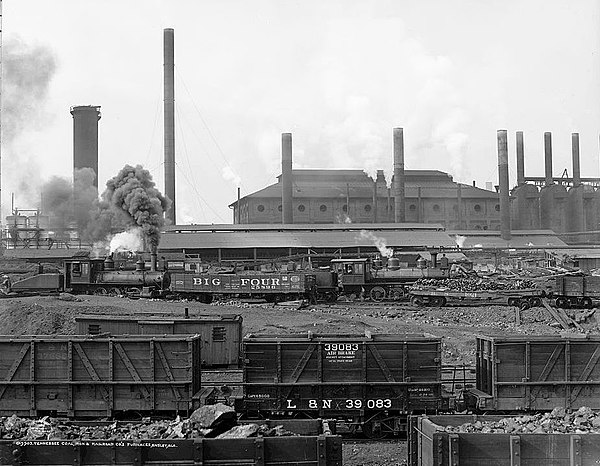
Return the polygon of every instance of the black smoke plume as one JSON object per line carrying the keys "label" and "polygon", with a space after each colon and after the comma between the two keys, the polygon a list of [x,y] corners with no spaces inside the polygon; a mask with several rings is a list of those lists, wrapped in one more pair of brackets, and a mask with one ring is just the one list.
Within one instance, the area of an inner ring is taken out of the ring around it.
{"label": "black smoke plume", "polygon": [[149,171],[138,165],[134,167],[126,165],[117,175],[108,181],[100,203],[94,235],[96,240],[102,240],[108,234],[117,230],[121,231],[132,226],[140,227],[148,244],[154,251],[158,246],[160,239],[160,229],[164,224],[164,214],[171,202],[156,189],[155,184]]}

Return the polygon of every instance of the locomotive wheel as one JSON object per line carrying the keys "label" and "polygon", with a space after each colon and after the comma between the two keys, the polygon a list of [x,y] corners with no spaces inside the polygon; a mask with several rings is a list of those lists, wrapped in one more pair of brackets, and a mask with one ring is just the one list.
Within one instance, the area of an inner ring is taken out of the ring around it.
{"label": "locomotive wheel", "polygon": [[518,301],[517,298],[514,298],[512,297],[507,299],[509,300],[507,301],[509,306],[517,306]]}
{"label": "locomotive wheel", "polygon": [[593,303],[591,298],[587,297],[586,297],[581,300],[582,307],[589,309],[593,307]]}
{"label": "locomotive wheel", "polygon": [[142,291],[138,288],[134,287],[131,287],[126,290],[126,295],[130,298],[135,299],[140,298],[141,292]]}
{"label": "locomotive wheel", "polygon": [[99,287],[94,290],[93,294],[96,295],[104,296],[108,294],[107,289],[103,287]]}
{"label": "locomotive wheel", "polygon": [[121,296],[122,292],[121,292],[120,288],[116,287],[111,287],[108,292],[108,295],[114,297],[116,297]]}
{"label": "locomotive wheel", "polygon": [[524,298],[525,299],[520,300],[519,305],[520,310],[522,311],[526,310],[530,308],[530,303],[528,299]]}
{"label": "locomotive wheel", "polygon": [[390,294],[390,298],[395,301],[397,301],[402,300],[405,296],[405,294],[404,289],[400,288],[395,288],[391,290]]}
{"label": "locomotive wheel", "polygon": [[385,297],[386,294],[385,289],[379,286],[376,286],[370,290],[370,296],[373,301],[377,301],[378,302],[382,301]]}

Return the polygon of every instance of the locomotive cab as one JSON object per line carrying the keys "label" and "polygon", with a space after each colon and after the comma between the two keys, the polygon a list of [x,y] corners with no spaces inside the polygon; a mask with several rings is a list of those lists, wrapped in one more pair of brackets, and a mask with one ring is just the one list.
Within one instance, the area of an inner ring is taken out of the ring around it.
{"label": "locomotive cab", "polygon": [[337,274],[340,282],[345,286],[361,286],[366,284],[367,280],[368,259],[363,258],[361,259],[333,259],[331,263],[334,270]]}

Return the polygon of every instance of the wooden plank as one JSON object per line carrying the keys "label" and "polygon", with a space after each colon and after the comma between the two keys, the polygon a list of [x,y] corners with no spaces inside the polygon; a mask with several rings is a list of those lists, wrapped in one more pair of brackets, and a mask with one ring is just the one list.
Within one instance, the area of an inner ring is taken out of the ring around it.
{"label": "wooden plank", "polygon": [[396,382],[396,381],[388,367],[385,361],[378,350],[374,343],[371,343],[368,347],[372,354],[379,367],[383,373],[387,382]]}
{"label": "wooden plank", "polygon": [[[156,341],[155,346],[156,351],[159,356],[160,361],[170,382],[175,383],[175,379],[161,344]],[[178,402],[181,401],[181,396],[178,389],[173,385],[171,385],[172,392]]]}
{"label": "wooden plank", "polygon": [[567,321],[563,318],[564,313],[564,311],[562,316],[556,309],[555,309],[550,306],[547,301],[545,297],[541,300],[543,305],[551,315],[563,328],[564,329],[569,329],[569,325]]}
{"label": "wooden plank", "polygon": [[[80,343],[74,343],[73,346],[75,349],[75,351],[79,356],[83,364],[86,371],[95,382],[102,382],[98,374],[87,356]],[[99,383],[101,393],[105,401],[109,402],[109,395],[107,390],[105,386]]]}
{"label": "wooden plank", "polygon": [[[21,348],[19,354],[13,363],[6,376],[4,380],[7,381],[11,381],[30,348],[30,346],[28,343],[24,343]],[[8,387],[7,385],[3,385],[0,389],[0,397],[1,399],[5,392]]]}
{"label": "wooden plank", "polygon": [[[117,351],[127,370],[134,380],[138,382],[143,382],[137,371],[120,343],[114,341],[114,347]],[[148,389],[143,385],[139,385],[140,390],[146,399],[148,400],[150,396]]]}
{"label": "wooden plank", "polygon": [[[600,345],[597,345],[595,350],[578,380],[581,381],[587,381],[591,373],[596,365],[600,359]],[[572,403],[575,399],[576,400],[584,386],[580,385],[573,389],[570,399]]]}
{"label": "wooden plank", "polygon": [[312,344],[307,347],[301,358],[294,369],[290,377],[290,383],[296,383],[299,379],[307,365],[317,346],[316,344]]}
{"label": "wooden plank", "polygon": [[[549,376],[556,364],[562,352],[563,348],[562,344],[556,344],[552,353],[550,357],[546,362],[539,377],[536,381],[547,381]],[[531,397],[533,401],[538,396],[543,387],[533,388]]]}

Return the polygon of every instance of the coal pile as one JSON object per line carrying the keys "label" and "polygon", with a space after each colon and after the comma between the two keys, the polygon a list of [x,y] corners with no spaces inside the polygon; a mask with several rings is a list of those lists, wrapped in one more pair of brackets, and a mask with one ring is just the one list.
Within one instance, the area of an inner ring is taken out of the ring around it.
{"label": "coal pile", "polygon": [[521,290],[537,288],[535,282],[528,279],[498,280],[482,278],[468,277],[462,278],[434,279],[423,278],[418,280],[413,286],[414,289],[429,289],[434,288],[440,290],[445,290],[463,292],[486,291],[506,291]]}
{"label": "coal pile", "polygon": [[498,421],[478,421],[471,423],[466,423],[459,426],[445,426],[445,431],[449,433],[492,433],[515,434],[536,434],[541,433],[546,434],[569,433],[600,433],[600,413],[595,413],[590,407],[583,407],[574,412],[570,413],[563,408],[556,408],[549,413],[504,418]]}
{"label": "coal pile", "polygon": [[140,422],[105,422],[92,425],[79,425],[75,423],[50,417],[44,417],[40,419],[26,419],[15,416],[0,417],[0,439],[7,440],[122,440],[178,439],[211,438],[233,438],[285,436],[296,435],[278,426],[271,427],[261,424],[236,425],[236,414],[231,407],[221,404],[200,407],[187,419],[181,419],[179,416],[173,420],[153,420],[146,418]]}

